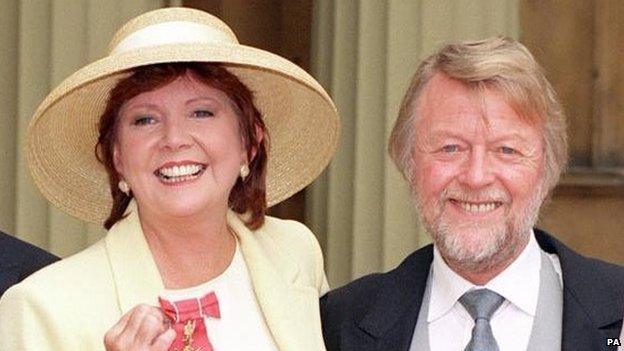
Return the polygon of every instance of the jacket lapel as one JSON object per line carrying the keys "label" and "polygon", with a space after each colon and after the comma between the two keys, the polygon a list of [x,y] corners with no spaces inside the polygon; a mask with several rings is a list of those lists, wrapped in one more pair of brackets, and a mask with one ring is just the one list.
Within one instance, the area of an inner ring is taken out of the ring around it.
{"label": "jacket lapel", "polygon": [[[257,298],[268,326],[279,348],[283,350],[324,350],[321,333],[320,317],[314,320],[309,317],[319,315],[318,292],[313,288],[297,284],[299,265],[280,252],[277,245],[263,244],[258,237],[262,233],[252,233],[234,212],[228,211],[228,224],[238,237],[243,255],[248,268]],[[117,291],[120,311],[122,315],[138,304],[144,303],[158,306],[157,296],[165,289],[156,265],[143,234],[135,204],[131,203],[128,208],[127,217],[110,229],[105,240],[113,276]],[[271,240],[271,235],[262,235],[263,240]]]}
{"label": "jacket lapel", "polygon": [[109,231],[105,239],[107,251],[118,296],[118,301],[121,314],[125,314],[128,310],[141,303],[158,306],[157,296],[165,289],[158,270],[142,231],[136,205],[132,201],[126,211],[127,217],[113,226]]}
{"label": "jacket lapel", "polygon": [[386,275],[382,290],[378,295],[376,300],[372,307],[355,329],[347,327],[343,331],[343,337],[342,344],[356,346],[344,349],[354,350],[409,350],[410,345],[426,286],[430,267],[433,257],[433,250],[431,244],[413,254],[395,270]]}
{"label": "jacket lapel", "polygon": [[271,244],[271,233],[262,233],[262,228],[254,232],[250,231],[234,212],[229,211],[228,216],[228,225],[236,234],[240,242],[242,252],[250,274],[256,296],[268,326],[280,350],[324,350],[321,333],[320,316],[315,319],[310,317],[319,315],[318,297],[319,293],[311,287],[297,284],[300,266],[281,251],[277,243]]}
{"label": "jacket lapel", "polygon": [[[618,338],[622,323],[622,314],[624,310],[624,288],[621,283],[622,277],[621,267],[616,269],[619,274],[605,274],[605,268],[610,266],[605,263],[586,258],[574,252],[545,232],[535,229],[536,238],[542,249],[547,252],[556,254],[559,258],[562,270],[564,291],[564,298],[562,328],[562,350],[567,351],[580,350],[609,349],[606,345],[606,338]],[[611,266],[613,273],[616,273],[615,266]]]}

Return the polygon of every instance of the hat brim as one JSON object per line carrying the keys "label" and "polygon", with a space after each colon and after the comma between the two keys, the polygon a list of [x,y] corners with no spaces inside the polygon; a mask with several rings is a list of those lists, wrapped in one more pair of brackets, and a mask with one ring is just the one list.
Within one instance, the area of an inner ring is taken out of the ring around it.
{"label": "hat brim", "polygon": [[320,85],[300,67],[281,57],[262,50],[241,45],[213,45],[192,43],[144,48],[106,57],[87,66],[70,76],[48,95],[36,111],[29,127],[27,143],[28,164],[35,183],[47,199],[68,214],[93,223],[102,223],[108,217],[112,203],[108,178],[104,168],[95,157],[99,119],[105,108],[111,89],[135,67],[168,62],[210,62],[221,63],[254,93],[254,103],[261,113],[270,135],[270,146],[267,169],[267,203],[271,206],[284,200],[311,183],[327,165],[337,146],[339,127],[338,114],[332,101]]}

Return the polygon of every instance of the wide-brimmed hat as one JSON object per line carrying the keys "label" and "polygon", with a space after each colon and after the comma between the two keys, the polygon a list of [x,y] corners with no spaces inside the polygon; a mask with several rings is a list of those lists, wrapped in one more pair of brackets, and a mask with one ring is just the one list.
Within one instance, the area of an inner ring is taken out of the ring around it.
{"label": "wide-brimmed hat", "polygon": [[29,126],[27,141],[27,155],[29,167],[36,184],[48,200],[69,214],[90,222],[101,223],[108,217],[112,203],[107,172],[95,157],[94,150],[98,136],[98,123],[107,103],[110,91],[118,81],[130,75],[130,69],[145,65],[172,62],[221,62],[226,69],[237,76],[254,94],[254,103],[261,113],[270,135],[270,146],[267,169],[267,200],[269,207],[289,197],[313,181],[327,165],[337,146],[339,123],[337,111],[331,99],[319,83],[301,68],[284,58],[266,51],[240,44],[231,29],[219,19],[202,11],[186,8],[167,8],[146,13],[130,21],[121,28],[112,39],[107,56],[84,67],[67,78],[47,96],[37,109]]}

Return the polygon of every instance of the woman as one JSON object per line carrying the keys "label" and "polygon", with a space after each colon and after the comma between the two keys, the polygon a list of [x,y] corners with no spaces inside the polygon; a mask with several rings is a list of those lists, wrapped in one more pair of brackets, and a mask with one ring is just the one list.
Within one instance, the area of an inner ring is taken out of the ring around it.
{"label": "woman", "polygon": [[275,55],[239,44],[230,29],[214,16],[192,9],[168,8],[147,13],[127,23],[113,38],[110,55],[74,73],[48,96],[35,113],[28,134],[28,162],[35,181],[47,199],[70,214],[89,221],[103,223],[109,231],[106,237],[86,250],[45,269],[8,291],[0,302],[0,350],[168,350],[324,350],[318,311],[318,297],[327,290],[319,245],[304,225],[265,216],[266,207],[285,199],[312,181],[323,170],[336,147],[338,119],[334,105],[318,83],[295,65]]}

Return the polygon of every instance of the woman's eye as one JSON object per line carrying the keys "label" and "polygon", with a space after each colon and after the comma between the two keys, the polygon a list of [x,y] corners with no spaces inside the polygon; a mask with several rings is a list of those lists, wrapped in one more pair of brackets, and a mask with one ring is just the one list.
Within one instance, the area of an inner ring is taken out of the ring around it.
{"label": "woman's eye", "polygon": [[459,145],[453,144],[451,145],[446,145],[441,148],[441,151],[447,153],[451,153],[460,151],[459,150]]}
{"label": "woman's eye", "polygon": [[151,116],[140,116],[135,119],[133,123],[135,125],[147,125],[155,123],[155,118]]}
{"label": "woman's eye", "polygon": [[200,118],[213,117],[214,115],[211,111],[207,110],[195,110],[193,113],[193,117]]}

